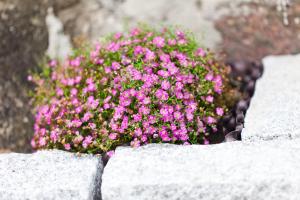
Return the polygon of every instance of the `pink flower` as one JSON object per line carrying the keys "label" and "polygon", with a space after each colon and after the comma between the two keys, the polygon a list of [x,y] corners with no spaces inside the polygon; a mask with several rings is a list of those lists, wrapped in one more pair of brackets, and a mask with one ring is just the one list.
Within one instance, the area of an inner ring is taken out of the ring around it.
{"label": "pink flower", "polygon": [[145,104],[146,105],[151,103],[151,99],[148,97],[147,97],[143,99],[143,104]]}
{"label": "pink flower", "polygon": [[57,65],[57,61],[55,60],[51,60],[49,63],[50,68],[51,67],[55,67]]}
{"label": "pink flower", "polygon": [[159,134],[162,139],[162,140],[167,142],[171,140],[171,138],[169,136],[167,131],[165,130],[161,130],[159,133]]}
{"label": "pink flower", "polygon": [[113,133],[109,134],[109,139],[114,140],[118,139],[117,138],[117,134],[116,133]]}
{"label": "pink flower", "polygon": [[190,111],[186,111],[186,117],[188,121],[192,121],[194,117],[194,114]]}
{"label": "pink flower", "polygon": [[112,62],[111,69],[113,70],[117,70],[121,68],[121,65],[117,62]]}
{"label": "pink flower", "polygon": [[56,143],[58,139],[58,135],[57,131],[53,130],[52,129],[50,136],[50,140],[51,138],[52,142]]}
{"label": "pink flower", "polygon": [[31,75],[29,75],[28,77],[27,75],[27,80],[30,81],[34,80],[33,79]]}
{"label": "pink flower", "polygon": [[220,116],[223,116],[224,112],[223,108],[218,107],[217,109],[216,107],[216,114]]}
{"label": "pink flower", "polygon": [[71,94],[71,96],[76,96],[78,92],[76,88],[72,88],[70,92]]}
{"label": "pink flower", "polygon": [[31,142],[31,147],[35,149],[37,147],[36,143],[34,139],[32,139]]}
{"label": "pink flower", "polygon": [[205,79],[208,81],[212,81],[213,79],[213,74],[212,73],[208,73],[207,75],[206,73]]}
{"label": "pink flower", "polygon": [[172,46],[175,45],[176,45],[176,40],[174,39],[169,39],[168,41],[168,45]]}
{"label": "pink flower", "polygon": [[43,137],[42,136],[39,140],[39,146],[43,147],[44,146],[47,144],[46,139]]}
{"label": "pink flower", "polygon": [[183,88],[183,84],[181,82],[177,82],[175,83],[176,89],[177,90],[182,90]]}
{"label": "pink flower", "polygon": [[143,54],[143,47],[139,46],[136,46],[134,49],[134,54],[135,56]]}
{"label": "pink flower", "polygon": [[133,117],[134,122],[138,122],[142,120],[142,115],[138,114],[134,114]]}
{"label": "pink flower", "polygon": [[158,89],[155,94],[158,99],[163,100],[168,100],[169,96],[167,92],[163,90],[159,89]]}
{"label": "pink flower", "polygon": [[130,143],[132,147],[136,148],[140,146],[140,141],[136,138],[135,137],[133,141],[130,142],[132,143]]}
{"label": "pink flower", "polygon": [[178,121],[182,120],[183,118],[183,116],[181,112],[177,111],[175,112],[174,113],[174,118]]}
{"label": "pink flower", "polygon": [[56,92],[58,96],[62,96],[64,93],[62,89],[61,88],[57,88],[56,91]]}
{"label": "pink flower", "polygon": [[209,144],[209,140],[205,139],[204,140],[204,144],[207,145]]}
{"label": "pink flower", "polygon": [[214,101],[214,97],[210,95],[206,97],[206,101],[210,103],[212,103]]}
{"label": "pink flower", "polygon": [[154,52],[148,49],[146,51],[145,60],[148,61],[154,60],[155,58],[156,57]]}
{"label": "pink flower", "polygon": [[171,87],[171,85],[169,81],[165,80],[163,81],[162,81],[161,85],[162,89],[167,90]]}
{"label": "pink flower", "polygon": [[183,97],[183,93],[179,91],[175,91],[175,95],[178,99],[182,99]]}
{"label": "pink flower", "polygon": [[145,115],[148,115],[150,113],[150,109],[144,106],[141,106],[139,109],[139,113],[141,113]]}
{"label": "pink flower", "polygon": [[89,123],[88,125],[90,128],[94,130],[95,128],[96,130],[96,124],[94,123]]}
{"label": "pink flower", "polygon": [[79,128],[82,124],[82,122],[78,119],[73,120],[71,122],[73,127]]}
{"label": "pink flower", "polygon": [[76,67],[80,66],[81,61],[80,58],[80,57],[78,57],[72,60],[70,60],[70,65]]}
{"label": "pink flower", "polygon": [[170,56],[166,54],[161,54],[160,56],[160,60],[164,63],[168,63],[172,60],[170,60]]}
{"label": "pink flower", "polygon": [[214,83],[214,88],[215,92],[217,92],[219,94],[223,93],[222,92],[222,78],[219,74],[218,76],[214,77],[213,81]]}
{"label": "pink flower", "polygon": [[138,137],[142,135],[142,131],[141,128],[136,128],[138,129],[135,129],[134,133],[136,137]]}
{"label": "pink flower", "polygon": [[70,150],[71,149],[71,145],[68,143],[66,144],[64,144],[65,151],[66,150]]}
{"label": "pink flower", "polygon": [[128,128],[128,117],[126,116],[124,116],[121,124],[121,129],[123,129],[123,130]]}
{"label": "pink flower", "polygon": [[198,48],[196,52],[196,56],[199,56],[203,57],[207,54],[205,52],[202,48]]}
{"label": "pink flower", "polygon": [[116,153],[114,152],[116,151],[113,150],[109,151],[106,153],[109,158],[110,158]]}
{"label": "pink flower", "polygon": [[153,39],[153,44],[157,45],[155,46],[159,48],[166,46],[165,45],[165,41],[163,37],[158,36]]}
{"label": "pink flower", "polygon": [[160,110],[160,114],[163,116],[167,116],[169,113],[167,108],[161,108]]}
{"label": "pink flower", "polygon": [[158,75],[163,77],[164,78],[168,78],[170,75],[171,74],[167,71],[163,70],[159,70],[157,73]]}
{"label": "pink flower", "polygon": [[92,143],[92,137],[91,136],[87,136],[87,138],[86,136],[82,143],[83,148],[87,149],[86,148]]}
{"label": "pink flower", "polygon": [[73,141],[74,144],[80,144],[83,140],[84,139],[83,136],[79,135],[75,137]]}
{"label": "pink flower", "polygon": [[86,112],[83,117],[82,120],[83,122],[87,122],[92,116],[92,115],[90,112]]}
{"label": "pink flower", "polygon": [[208,117],[207,118],[207,122],[208,124],[212,124],[216,123],[216,119],[210,116]]}

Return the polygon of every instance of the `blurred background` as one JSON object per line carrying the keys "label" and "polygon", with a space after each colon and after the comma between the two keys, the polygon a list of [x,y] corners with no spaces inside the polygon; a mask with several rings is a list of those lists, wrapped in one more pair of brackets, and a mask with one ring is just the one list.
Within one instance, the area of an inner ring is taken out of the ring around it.
{"label": "blurred background", "polygon": [[183,0],[72,0],[0,0],[0,151],[31,152],[29,142],[33,132],[33,117],[27,93],[32,86],[27,80],[29,70],[35,69],[46,54],[51,57],[65,57],[72,48],[77,46],[81,41],[95,42],[101,37],[110,32],[121,31],[134,26],[140,22],[155,26],[168,25],[179,25],[194,32],[200,43],[216,52],[224,58],[226,62],[234,63],[239,61],[260,63],[264,56],[272,54],[293,54],[300,53],[300,0]]}

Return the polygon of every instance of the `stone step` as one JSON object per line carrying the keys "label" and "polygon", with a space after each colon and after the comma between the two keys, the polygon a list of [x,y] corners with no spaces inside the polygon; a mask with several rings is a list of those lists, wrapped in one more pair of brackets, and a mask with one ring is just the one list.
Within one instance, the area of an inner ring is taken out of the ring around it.
{"label": "stone step", "polygon": [[102,164],[102,160],[100,156],[83,155],[77,156],[71,153],[55,150],[47,151],[39,151],[33,154],[20,154],[16,153],[0,154],[0,200],[21,200],[25,199],[34,200],[56,199],[71,200],[77,199],[75,200],[101,199],[100,185],[102,172],[103,168]]}
{"label": "stone step", "polygon": [[269,140],[275,138],[295,138],[300,137],[300,60],[300,53],[299,55],[277,56],[269,56],[263,59],[263,62],[265,71],[261,79],[257,81],[255,92],[245,118],[245,127],[242,132],[242,140],[254,141],[259,140]]}
{"label": "stone step", "polygon": [[102,181],[102,200],[162,200],[166,199],[171,200],[199,200],[203,199],[208,200],[238,200],[242,199],[253,200],[300,200],[300,139],[294,140],[278,140],[253,142],[232,142],[213,145],[200,146],[202,145],[180,146],[168,144],[151,144],[136,149],[123,147],[117,148],[116,153],[109,161],[104,170]]}

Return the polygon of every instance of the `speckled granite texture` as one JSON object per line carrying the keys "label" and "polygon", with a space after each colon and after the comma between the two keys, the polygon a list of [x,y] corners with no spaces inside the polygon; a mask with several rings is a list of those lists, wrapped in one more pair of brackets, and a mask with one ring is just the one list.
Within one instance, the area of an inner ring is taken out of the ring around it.
{"label": "speckled granite texture", "polygon": [[118,148],[115,154],[105,167],[102,179],[102,200],[162,200],[166,199],[171,200],[217,200],[239,200],[243,199],[252,200],[295,200],[300,199],[300,139],[297,140],[285,140],[261,141],[253,143],[249,142],[232,142],[215,145],[200,146],[202,145],[181,146],[164,144],[154,144],[145,146],[137,149],[129,148]]}
{"label": "speckled granite texture", "polygon": [[103,170],[102,161],[100,156],[85,155],[77,156],[74,154],[56,150],[51,151],[42,151],[32,154],[18,154],[16,153],[0,154],[0,200],[22,200],[26,199],[35,200],[61,200],[80,200],[101,199],[101,194],[100,189],[102,170]]}
{"label": "speckled granite texture", "polygon": [[254,97],[253,97],[245,119],[245,127],[242,133],[242,140],[254,141],[259,140],[269,140],[275,138],[296,138],[300,137],[300,53],[299,55],[277,56],[269,56],[263,59],[263,62],[265,71],[261,79],[257,81]]}

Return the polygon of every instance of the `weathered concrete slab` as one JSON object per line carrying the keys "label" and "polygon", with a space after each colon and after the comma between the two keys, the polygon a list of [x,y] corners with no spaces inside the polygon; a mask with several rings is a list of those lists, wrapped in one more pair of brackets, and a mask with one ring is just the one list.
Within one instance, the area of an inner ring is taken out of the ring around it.
{"label": "weathered concrete slab", "polygon": [[252,141],[261,140],[269,140],[275,138],[293,138],[300,137],[300,60],[300,55],[290,55],[286,56],[272,56],[266,57],[263,61],[265,71],[261,79],[257,81],[256,89],[245,119],[245,128],[242,132],[242,139]]}
{"label": "weathered concrete slab", "polygon": [[56,150],[51,151],[42,151],[32,154],[18,154],[16,153],[0,154],[0,200],[22,200],[26,199],[33,200],[52,200],[57,199],[69,200],[79,199],[77,200],[97,199],[101,199],[100,188],[102,171],[103,169],[101,156],[83,155],[79,157],[74,154]]}
{"label": "weathered concrete slab", "polygon": [[115,155],[110,159],[104,170],[102,181],[102,200],[162,200],[166,199],[171,200],[199,200],[203,199],[208,200],[238,200],[242,199],[253,200],[293,200],[300,199],[300,139],[296,140],[284,140],[262,141],[254,143],[249,142],[233,142],[214,145],[202,146],[198,145],[186,146],[179,146],[168,144],[152,144],[137,149],[127,148],[118,148]]}

